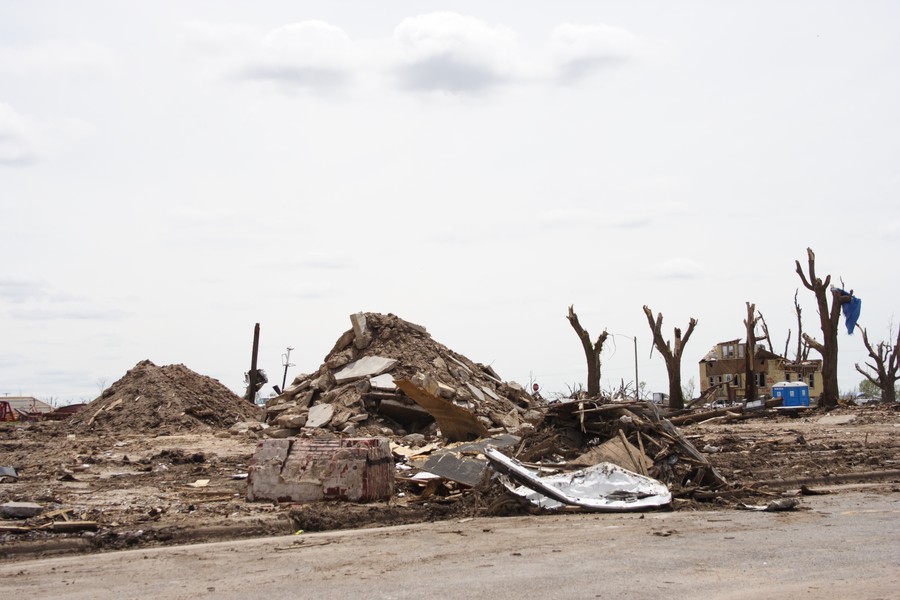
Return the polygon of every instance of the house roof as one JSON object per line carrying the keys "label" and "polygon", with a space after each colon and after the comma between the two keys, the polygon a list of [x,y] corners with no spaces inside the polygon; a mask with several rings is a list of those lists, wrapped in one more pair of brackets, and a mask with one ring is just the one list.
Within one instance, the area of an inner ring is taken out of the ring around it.
{"label": "house roof", "polygon": [[20,412],[36,412],[45,413],[50,412],[54,409],[50,405],[36,398],[27,396],[0,396],[0,401],[4,401],[8,402],[13,410]]}

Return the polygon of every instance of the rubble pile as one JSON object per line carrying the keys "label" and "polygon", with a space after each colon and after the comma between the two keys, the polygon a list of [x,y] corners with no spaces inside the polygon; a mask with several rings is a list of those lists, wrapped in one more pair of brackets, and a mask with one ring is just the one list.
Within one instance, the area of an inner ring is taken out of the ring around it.
{"label": "rubble pile", "polygon": [[187,431],[205,428],[223,429],[241,421],[258,420],[260,409],[238,396],[217,380],[199,374],[180,364],[159,367],[147,359],[138,363],[81,411],[67,420],[67,430],[84,432],[134,433]]}
{"label": "rubble pile", "polygon": [[677,495],[687,495],[696,490],[709,490],[721,488],[727,483],[706,457],[691,444],[668,419],[661,416],[656,406],[648,402],[575,401],[550,405],[544,420],[536,431],[524,439],[517,457],[522,462],[548,464],[558,469],[569,470],[585,468],[605,461],[665,483]]}
{"label": "rubble pile", "polygon": [[543,416],[532,399],[519,384],[505,382],[488,366],[476,363],[433,340],[425,328],[391,314],[357,313],[351,316],[352,328],[342,334],[315,373],[296,377],[290,386],[266,404],[265,420],[271,427],[266,431],[269,437],[284,437],[324,430],[350,435],[377,436],[433,435],[440,429],[442,435],[453,441],[472,439],[493,433],[527,430]]}

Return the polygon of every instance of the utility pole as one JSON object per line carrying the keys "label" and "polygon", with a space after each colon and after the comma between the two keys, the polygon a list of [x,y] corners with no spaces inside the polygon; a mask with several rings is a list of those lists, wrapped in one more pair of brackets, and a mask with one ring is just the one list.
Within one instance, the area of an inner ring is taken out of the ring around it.
{"label": "utility pole", "polygon": [[291,347],[286,347],[286,354],[283,354],[282,357],[284,369],[284,374],[282,386],[282,390],[284,390],[286,385],[287,372],[289,367],[294,365],[289,362],[290,353],[295,348]]}
{"label": "utility pole", "polygon": [[251,360],[251,367],[248,376],[248,381],[247,400],[254,404],[257,390],[258,373],[257,368],[257,363],[259,343],[260,329],[260,324],[256,322],[254,330],[253,344]]}
{"label": "utility pole", "polygon": [[635,400],[638,401],[640,400],[639,395],[639,389],[638,366],[638,356],[637,339],[636,334],[633,338],[634,344],[634,352],[635,374]]}

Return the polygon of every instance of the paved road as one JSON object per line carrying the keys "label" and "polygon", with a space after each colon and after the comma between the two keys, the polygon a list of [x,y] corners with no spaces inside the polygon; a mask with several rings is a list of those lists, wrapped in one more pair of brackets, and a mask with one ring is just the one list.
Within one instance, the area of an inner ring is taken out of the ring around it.
{"label": "paved road", "polygon": [[543,598],[667,598],[816,598],[891,599],[900,597],[900,494],[883,487],[880,492],[852,492],[804,499],[803,509],[778,514],[741,511],[647,513],[643,515],[556,515],[536,517],[476,519],[409,526],[315,534],[13,562],[0,565],[0,594],[4,598],[251,598],[504,599]]}

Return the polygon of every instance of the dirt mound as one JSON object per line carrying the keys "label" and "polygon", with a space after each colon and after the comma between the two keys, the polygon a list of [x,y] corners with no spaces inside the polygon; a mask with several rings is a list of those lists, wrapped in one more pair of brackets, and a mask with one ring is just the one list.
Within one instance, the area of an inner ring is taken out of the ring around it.
{"label": "dirt mound", "polygon": [[135,433],[188,431],[200,428],[228,428],[236,422],[259,419],[259,409],[235,394],[217,380],[199,374],[180,364],[159,367],[147,359],[138,363],[121,378],[104,391],[101,395],[68,421],[71,430],[86,432]]}
{"label": "dirt mound", "polygon": [[406,321],[392,314],[358,313],[350,316],[353,327],[341,335],[316,373],[298,376],[283,393],[267,403],[266,421],[286,435],[294,435],[302,430],[326,429],[351,435],[405,435],[409,433],[433,434],[436,426],[433,415],[398,388],[395,382],[425,377],[433,394],[451,410],[460,409],[471,415],[485,431],[517,431],[539,417],[532,409],[533,400],[519,384],[505,382],[489,367],[472,361],[432,339],[424,327]]}

